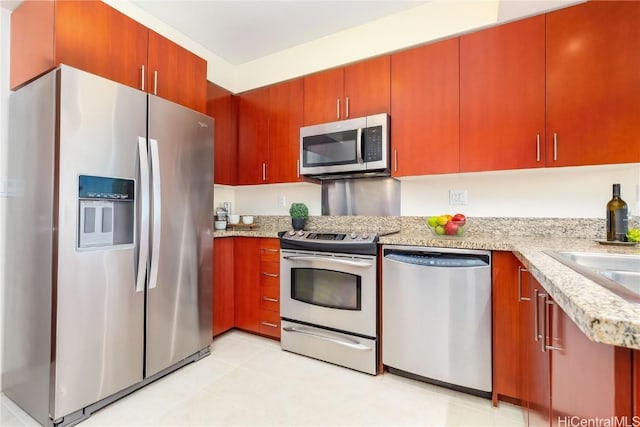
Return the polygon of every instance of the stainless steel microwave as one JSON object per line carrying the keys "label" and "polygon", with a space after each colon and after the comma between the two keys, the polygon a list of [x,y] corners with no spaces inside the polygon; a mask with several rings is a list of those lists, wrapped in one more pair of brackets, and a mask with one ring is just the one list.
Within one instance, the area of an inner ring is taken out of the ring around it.
{"label": "stainless steel microwave", "polygon": [[300,174],[305,176],[322,177],[338,174],[342,175],[350,174],[374,173],[378,175],[389,175],[389,116],[384,113],[375,115],[304,127],[300,128]]}

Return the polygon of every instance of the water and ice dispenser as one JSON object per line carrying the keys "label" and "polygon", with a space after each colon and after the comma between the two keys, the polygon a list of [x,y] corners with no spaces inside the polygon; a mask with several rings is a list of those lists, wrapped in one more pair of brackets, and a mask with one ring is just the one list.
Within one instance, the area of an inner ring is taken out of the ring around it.
{"label": "water and ice dispenser", "polygon": [[79,180],[78,205],[79,209],[78,240],[78,249],[111,247],[122,245],[131,245],[134,241],[135,205],[134,192],[134,180],[117,178],[80,175]]}

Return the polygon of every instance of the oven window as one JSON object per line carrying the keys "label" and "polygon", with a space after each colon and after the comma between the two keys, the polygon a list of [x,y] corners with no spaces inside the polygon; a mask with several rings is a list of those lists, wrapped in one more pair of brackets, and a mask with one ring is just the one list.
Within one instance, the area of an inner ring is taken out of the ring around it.
{"label": "oven window", "polygon": [[303,302],[330,308],[349,310],[361,310],[361,276],[347,273],[330,270],[307,268],[293,268],[291,271],[291,298]]}

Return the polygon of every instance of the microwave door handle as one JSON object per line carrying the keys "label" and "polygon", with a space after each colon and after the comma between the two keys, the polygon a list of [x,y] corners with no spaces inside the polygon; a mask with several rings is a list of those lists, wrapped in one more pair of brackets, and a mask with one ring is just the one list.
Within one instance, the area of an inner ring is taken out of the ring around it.
{"label": "microwave door handle", "polygon": [[363,149],[363,135],[362,128],[358,128],[357,131],[357,142],[356,146],[357,150],[356,156],[357,154],[357,163],[363,163],[363,159],[362,155]]}

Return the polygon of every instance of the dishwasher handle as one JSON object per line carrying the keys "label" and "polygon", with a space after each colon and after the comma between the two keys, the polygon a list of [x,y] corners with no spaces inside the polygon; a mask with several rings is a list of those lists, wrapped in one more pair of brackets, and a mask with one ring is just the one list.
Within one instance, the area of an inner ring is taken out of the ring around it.
{"label": "dishwasher handle", "polygon": [[490,265],[489,256],[478,254],[450,253],[411,251],[389,251],[384,255],[384,259],[406,264],[410,264],[425,267],[459,268],[480,267],[485,267]]}

